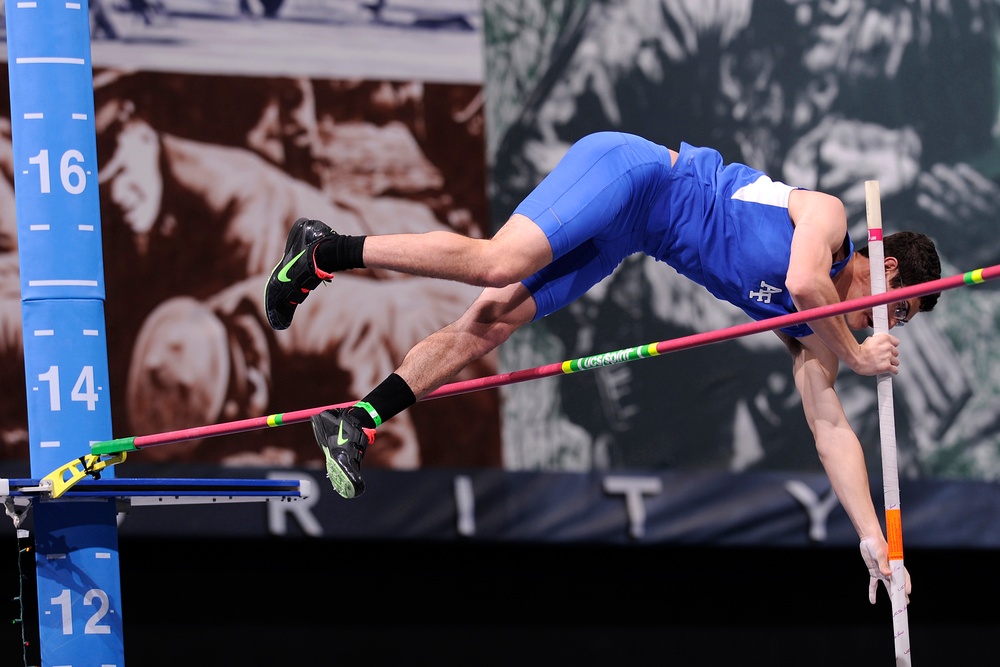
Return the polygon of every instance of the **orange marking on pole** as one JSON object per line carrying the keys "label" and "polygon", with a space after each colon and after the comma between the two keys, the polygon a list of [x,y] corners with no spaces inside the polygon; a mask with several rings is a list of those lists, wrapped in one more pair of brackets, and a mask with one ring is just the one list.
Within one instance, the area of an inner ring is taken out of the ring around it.
{"label": "orange marking on pole", "polygon": [[903,555],[901,521],[900,509],[886,509],[886,525],[888,549],[888,558],[890,561],[895,560],[903,560]]}

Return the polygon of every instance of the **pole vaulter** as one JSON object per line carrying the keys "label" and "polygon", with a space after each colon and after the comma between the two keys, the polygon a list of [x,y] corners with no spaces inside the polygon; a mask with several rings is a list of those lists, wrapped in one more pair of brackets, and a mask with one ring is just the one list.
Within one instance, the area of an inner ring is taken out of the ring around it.
{"label": "pole vaulter", "polygon": [[[651,357],[844,314],[855,311],[970,285],[980,284],[1000,277],[1000,264],[906,287],[887,293],[877,294],[721,329],[527,369],[447,384],[423,397],[422,401],[474,392],[541,378],[574,373]],[[42,479],[42,484],[51,487],[51,496],[56,499],[81,479],[125,460],[127,453],[154,446],[281,426],[308,421],[313,415],[325,410],[353,405],[354,400],[319,407],[154,434],[126,437],[92,443],[90,453],[61,466]]]}

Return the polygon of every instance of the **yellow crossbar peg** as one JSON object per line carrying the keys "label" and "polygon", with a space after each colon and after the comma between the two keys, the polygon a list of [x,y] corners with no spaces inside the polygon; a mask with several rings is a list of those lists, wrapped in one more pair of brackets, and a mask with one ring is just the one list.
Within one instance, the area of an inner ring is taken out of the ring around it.
{"label": "yellow crossbar peg", "polygon": [[88,474],[98,479],[100,471],[110,466],[124,461],[127,455],[124,451],[113,455],[98,455],[88,454],[65,464],[44,477],[41,481],[43,485],[51,486],[51,496],[54,500],[60,497]]}

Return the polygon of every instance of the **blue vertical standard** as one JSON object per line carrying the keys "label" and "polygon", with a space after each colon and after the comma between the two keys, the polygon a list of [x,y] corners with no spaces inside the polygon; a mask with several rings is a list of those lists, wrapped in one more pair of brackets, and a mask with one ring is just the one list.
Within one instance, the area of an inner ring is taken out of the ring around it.
{"label": "blue vertical standard", "polygon": [[[63,0],[30,0],[6,4],[12,131],[31,474],[38,479],[76,457],[88,454],[90,443],[112,437],[104,306],[104,287],[88,4]],[[42,499],[33,503],[41,658],[43,665],[124,665],[116,513],[113,499],[86,502]]]}

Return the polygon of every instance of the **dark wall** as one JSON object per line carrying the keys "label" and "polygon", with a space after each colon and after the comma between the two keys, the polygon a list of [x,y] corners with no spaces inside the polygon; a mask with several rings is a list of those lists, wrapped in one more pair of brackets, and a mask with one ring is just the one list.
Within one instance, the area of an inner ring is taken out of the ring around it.
{"label": "dark wall", "polygon": [[[853,549],[774,549],[397,542],[372,543],[299,540],[233,541],[125,539],[120,544],[126,661],[129,667],[180,665],[569,665],[608,664],[822,666],[893,665],[894,651],[888,598],[881,589],[876,606],[868,605],[864,566]],[[1000,585],[995,551],[908,551],[906,561],[917,586],[908,613],[914,665],[991,665],[991,646],[1000,615],[986,597]],[[16,625],[6,623],[0,665],[23,665]],[[4,599],[14,581],[15,545],[5,539],[1,556]]]}

